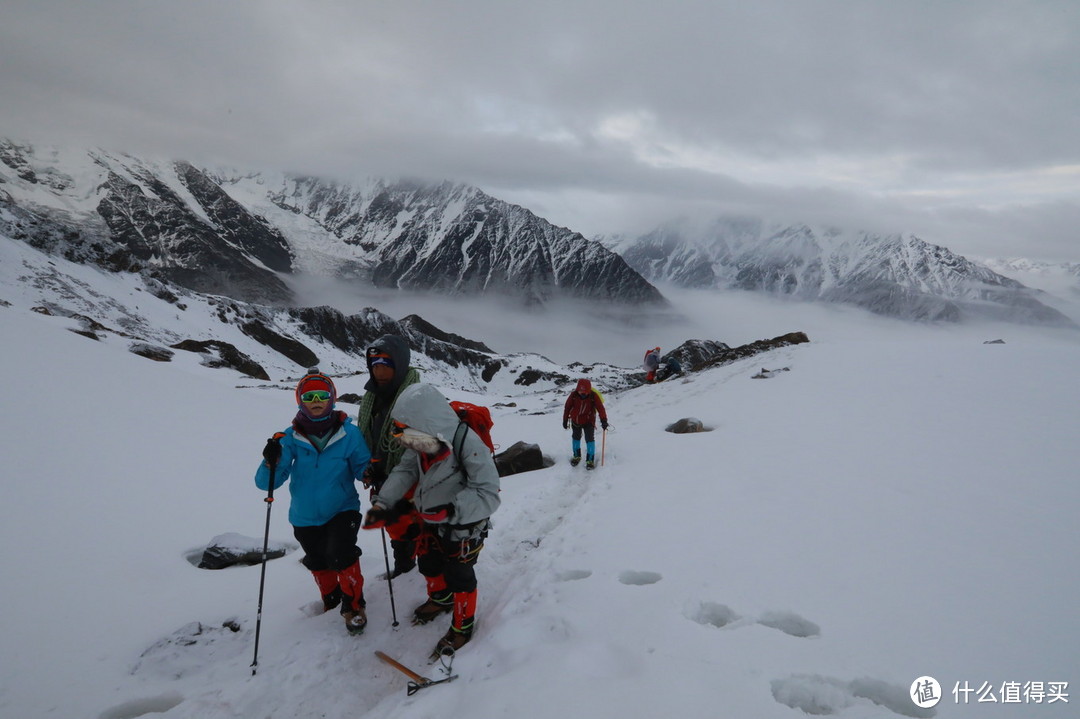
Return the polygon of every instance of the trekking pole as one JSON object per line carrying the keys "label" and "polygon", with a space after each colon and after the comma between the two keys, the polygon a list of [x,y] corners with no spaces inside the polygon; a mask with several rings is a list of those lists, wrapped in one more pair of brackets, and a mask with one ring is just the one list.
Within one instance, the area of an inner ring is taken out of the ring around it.
{"label": "trekking pole", "polygon": [[[254,653],[253,661],[251,665],[253,677],[257,671],[259,641],[260,637],[266,568],[268,549],[268,543],[277,460],[272,462],[268,462],[269,472],[269,485],[267,497],[263,500],[267,503],[266,523],[261,565],[261,572],[256,625]],[[276,435],[267,441],[267,447],[278,442],[278,438]]]}
{"label": "trekking pole", "polygon": [[606,438],[607,430],[605,427],[602,431],[602,439],[601,462],[601,466],[604,466],[604,462],[606,447]]}
{"label": "trekking pole", "polygon": [[392,613],[392,627],[398,627],[399,623],[396,617],[396,610],[392,586],[392,573],[390,567],[387,549],[385,528],[383,526],[380,531],[384,553],[384,559],[386,567],[386,575],[388,584],[389,596]]}

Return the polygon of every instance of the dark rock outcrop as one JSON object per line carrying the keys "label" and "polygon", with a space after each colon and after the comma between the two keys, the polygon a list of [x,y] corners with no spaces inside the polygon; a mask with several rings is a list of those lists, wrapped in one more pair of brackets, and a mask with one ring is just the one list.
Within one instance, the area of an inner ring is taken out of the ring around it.
{"label": "dark rock outcrop", "polygon": [[204,355],[203,365],[214,368],[221,367],[231,368],[255,379],[270,380],[269,376],[261,366],[230,343],[217,340],[205,340],[199,341],[190,339],[171,345],[171,348],[194,352]]}
{"label": "dark rock outcrop", "polygon": [[519,441],[512,445],[506,450],[495,455],[496,468],[500,477],[518,473],[542,469],[554,465],[554,460],[544,456],[538,445]]}
{"label": "dark rock outcrop", "polygon": [[313,367],[319,364],[318,356],[301,342],[283,335],[271,329],[263,322],[259,320],[251,320],[240,325],[241,331],[246,335],[283,355],[302,367]]}
{"label": "dark rock outcrop", "polygon": [[707,368],[726,364],[770,350],[791,345],[809,342],[807,335],[802,332],[794,332],[766,340],[760,340],[733,348],[723,350],[691,367],[692,371],[699,371]]}
{"label": "dark rock outcrop", "polygon": [[710,430],[704,426],[701,420],[694,418],[683,418],[665,428],[665,431],[678,434],[703,432]]}
{"label": "dark rock outcrop", "polygon": [[171,350],[163,347],[143,342],[135,342],[130,345],[129,350],[132,353],[159,362],[167,362],[171,361],[175,353]]}

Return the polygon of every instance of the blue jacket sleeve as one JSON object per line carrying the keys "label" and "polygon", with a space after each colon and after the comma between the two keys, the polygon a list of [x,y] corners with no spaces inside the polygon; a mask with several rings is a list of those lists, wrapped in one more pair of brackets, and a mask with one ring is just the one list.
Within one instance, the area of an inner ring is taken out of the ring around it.
{"label": "blue jacket sleeve", "polygon": [[372,456],[361,432],[357,431],[357,443],[349,459],[350,468],[353,473],[354,480],[361,480]]}

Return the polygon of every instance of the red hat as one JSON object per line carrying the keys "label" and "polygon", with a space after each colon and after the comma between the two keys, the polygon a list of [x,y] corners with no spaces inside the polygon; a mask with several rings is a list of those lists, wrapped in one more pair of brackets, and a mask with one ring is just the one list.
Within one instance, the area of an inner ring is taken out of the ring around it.
{"label": "red hat", "polygon": [[315,390],[322,390],[330,392],[331,395],[327,410],[322,416],[329,414],[333,409],[337,399],[336,389],[331,379],[327,376],[315,370],[308,370],[308,373],[299,382],[296,388],[296,401],[301,410],[306,412],[303,404],[300,398],[303,393]]}

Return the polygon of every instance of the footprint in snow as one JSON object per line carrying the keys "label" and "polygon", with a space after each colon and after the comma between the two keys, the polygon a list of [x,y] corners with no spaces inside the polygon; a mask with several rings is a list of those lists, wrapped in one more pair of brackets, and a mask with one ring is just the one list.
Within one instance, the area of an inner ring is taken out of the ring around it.
{"label": "footprint in snow", "polygon": [[791,612],[779,612],[775,611],[764,614],[757,620],[758,624],[778,630],[793,637],[806,638],[820,636],[821,628],[815,623]]}
{"label": "footprint in snow", "polygon": [[815,623],[791,612],[770,611],[755,619],[745,619],[729,606],[714,602],[703,602],[685,613],[688,618],[699,624],[718,628],[747,626],[753,624],[757,624],[775,629],[793,637],[806,638],[820,636],[821,628]]}
{"label": "footprint in snow", "polygon": [[589,570],[566,570],[557,573],[555,577],[556,581],[565,582],[580,580],[590,577],[593,573]]}
{"label": "footprint in snow", "polygon": [[702,602],[697,608],[687,613],[688,618],[700,624],[721,628],[726,627],[742,619],[733,609],[723,604],[712,602]]}
{"label": "footprint in snow", "polygon": [[921,708],[914,704],[904,687],[893,685],[878,679],[864,678],[848,681],[817,675],[794,675],[785,679],[778,679],[771,682],[772,695],[777,702],[812,715],[829,715],[838,714],[850,707],[872,703],[899,715],[920,719],[936,716],[936,710],[929,708]]}
{"label": "footprint in snow", "polygon": [[649,571],[643,571],[627,570],[622,572],[618,576],[618,581],[626,585],[649,585],[657,583],[662,579],[662,575],[658,573]]}

